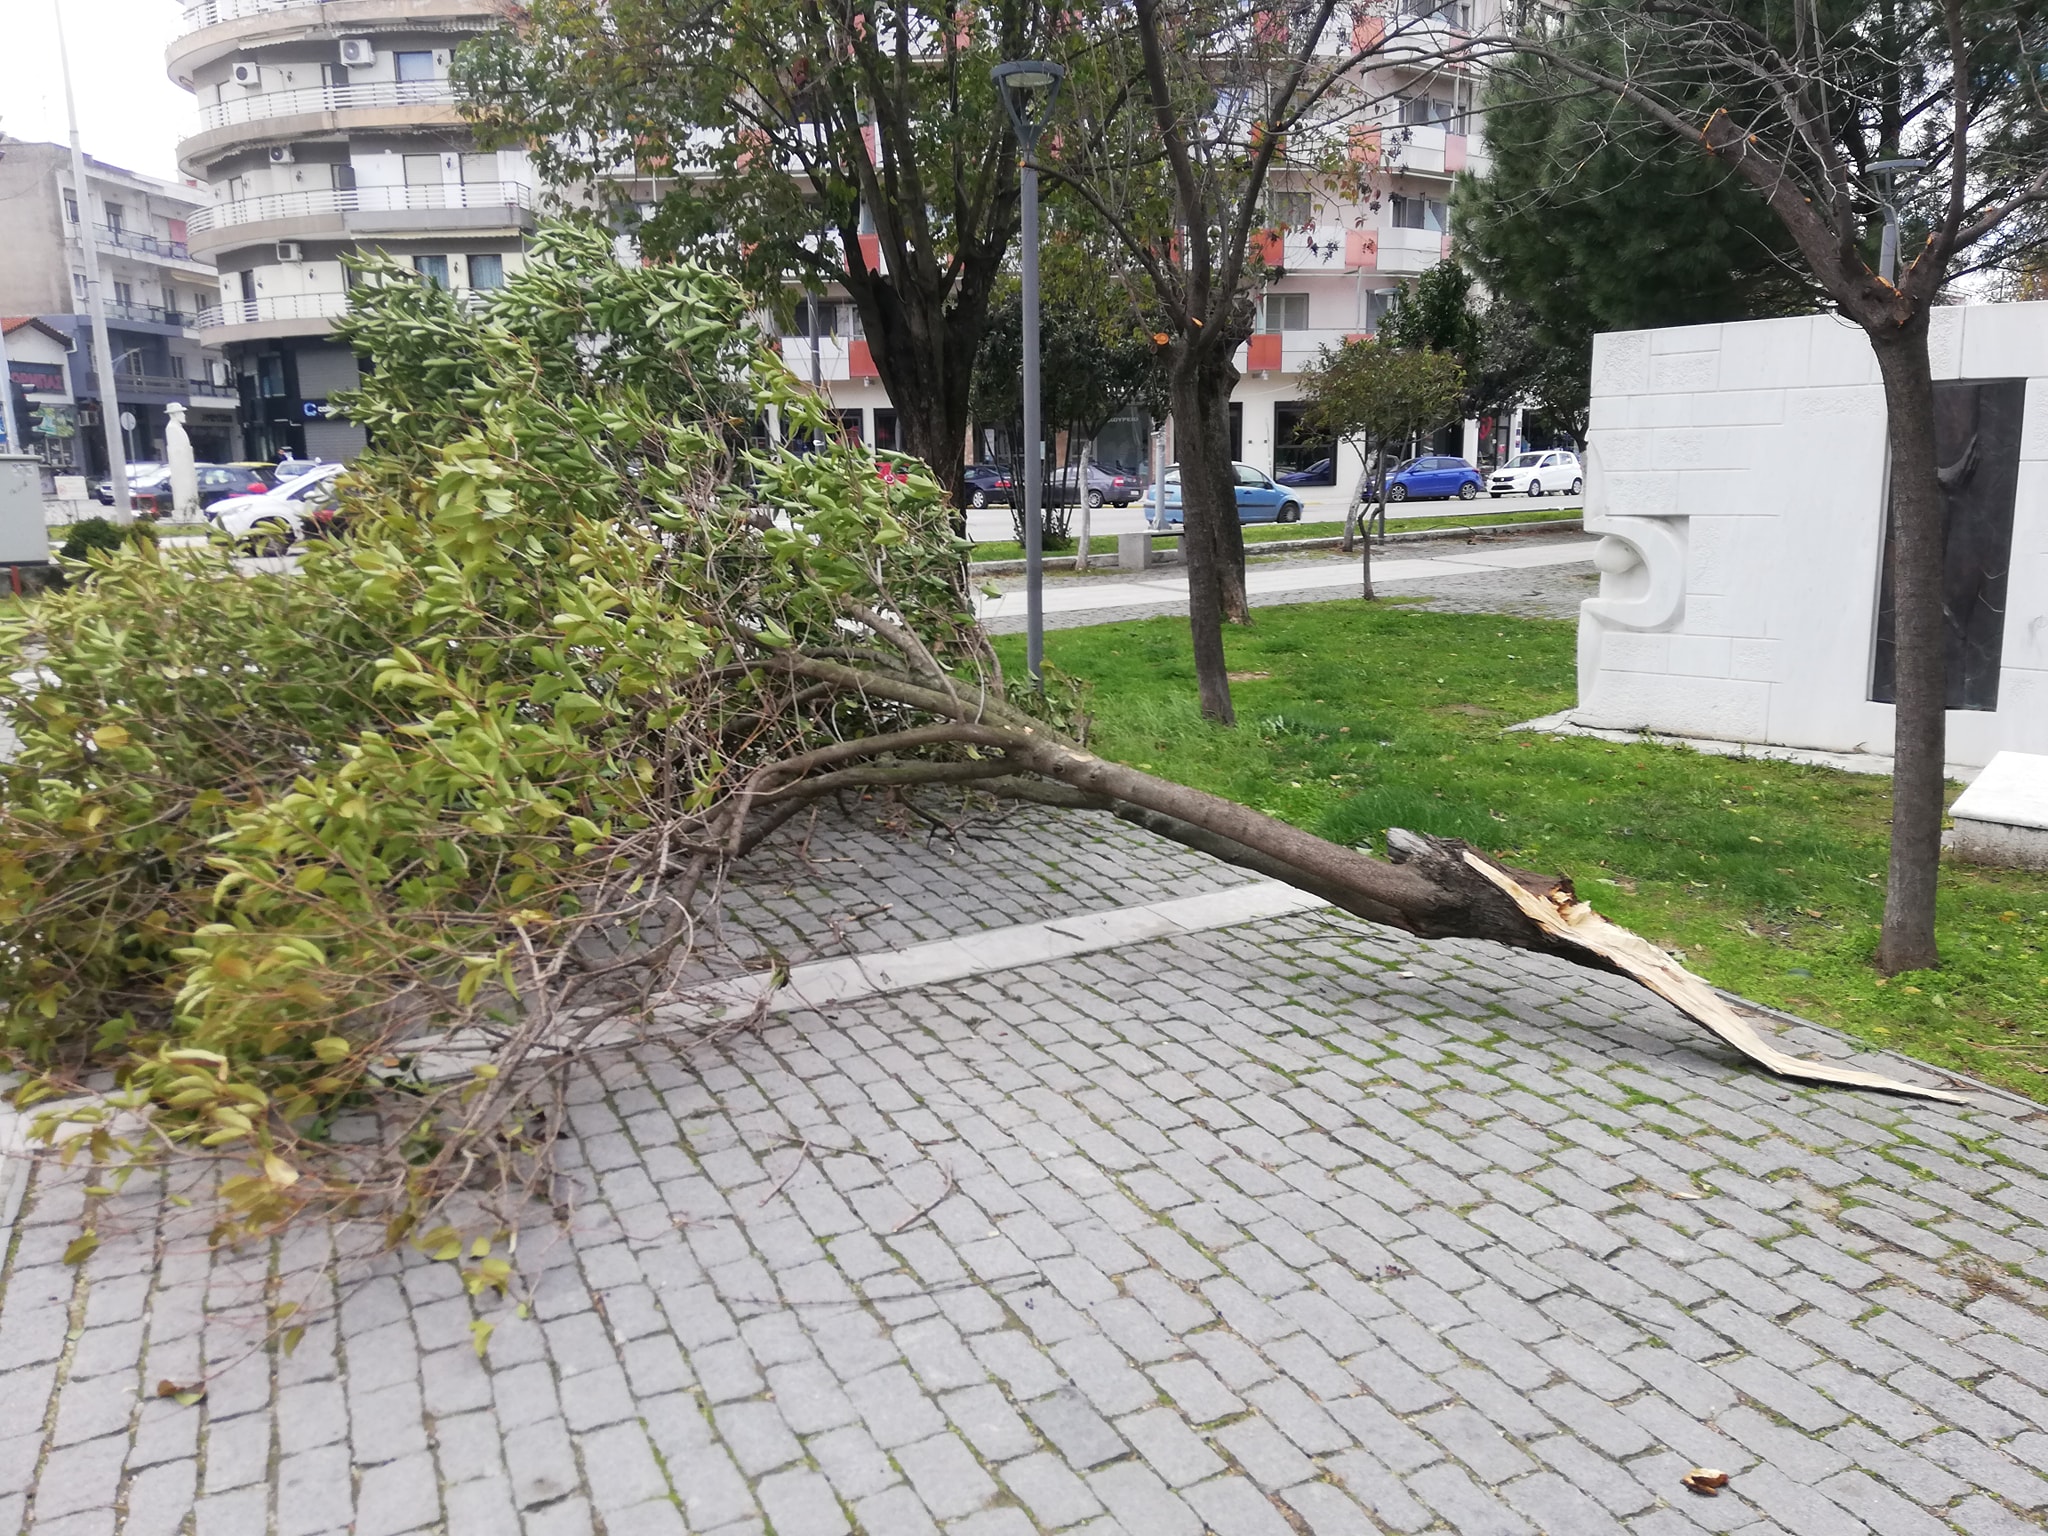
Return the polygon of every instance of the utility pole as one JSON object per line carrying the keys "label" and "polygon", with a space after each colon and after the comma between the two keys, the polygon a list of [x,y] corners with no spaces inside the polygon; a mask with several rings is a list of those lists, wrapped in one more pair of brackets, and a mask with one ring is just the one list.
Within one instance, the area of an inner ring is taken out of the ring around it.
{"label": "utility pole", "polygon": [[69,121],[73,189],[78,212],[78,235],[83,252],[95,372],[98,376],[103,434],[109,466],[113,522],[129,524],[133,516],[110,344],[107,331],[104,299],[92,223],[91,199],[76,110],[64,30],[62,0],[53,0]]}

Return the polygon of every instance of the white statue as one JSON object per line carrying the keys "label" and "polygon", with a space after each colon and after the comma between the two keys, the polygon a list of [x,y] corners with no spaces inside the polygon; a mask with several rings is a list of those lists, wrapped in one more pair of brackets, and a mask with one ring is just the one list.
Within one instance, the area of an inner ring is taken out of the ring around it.
{"label": "white statue", "polygon": [[178,402],[167,405],[166,445],[173,504],[173,516],[180,521],[198,520],[201,512],[194,453],[184,422],[186,407]]}

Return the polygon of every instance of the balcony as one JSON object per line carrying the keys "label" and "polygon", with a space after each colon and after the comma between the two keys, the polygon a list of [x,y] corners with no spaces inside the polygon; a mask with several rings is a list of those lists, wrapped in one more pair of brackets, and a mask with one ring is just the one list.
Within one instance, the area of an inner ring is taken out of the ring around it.
{"label": "balcony", "polygon": [[1264,373],[1298,374],[1314,363],[1324,349],[1337,350],[1347,340],[1366,333],[1356,330],[1314,328],[1259,333],[1238,349],[1234,359],[1240,371],[1247,374]]}
{"label": "balcony", "polygon": [[193,316],[188,312],[153,304],[113,299],[105,301],[105,310],[109,322],[116,325],[126,322],[183,329],[193,325]]}
{"label": "balcony", "polygon": [[[139,400],[144,396],[231,402],[239,398],[234,385],[217,385],[208,380],[181,376],[116,371],[116,395],[122,401]],[[99,398],[101,394],[97,374],[88,372],[83,377],[82,392],[88,397]]]}
{"label": "balcony", "polygon": [[184,30],[190,31],[227,22],[284,11],[306,10],[315,11],[322,9],[329,0],[194,0],[183,7]]}
{"label": "balcony", "polygon": [[187,229],[194,234],[212,232],[239,225],[350,214],[473,209],[530,211],[534,205],[533,188],[520,182],[479,182],[431,185],[367,186],[350,189],[308,189],[225,202],[193,211]]}
{"label": "balcony", "polygon": [[446,80],[381,82],[341,86],[319,86],[261,92],[201,107],[199,116],[201,132],[275,118],[416,106],[455,106],[456,96],[452,83]]}
{"label": "balcony", "polygon": [[[818,337],[818,377],[820,383],[878,379],[878,374],[868,342],[862,338],[831,335]],[[808,336],[784,336],[781,340],[781,353],[787,367],[801,380],[807,382],[811,379],[812,341]]]}
{"label": "balcony", "polygon": [[203,330],[298,322],[324,322],[345,314],[349,305],[346,293],[282,294],[201,307],[196,318],[197,326]]}

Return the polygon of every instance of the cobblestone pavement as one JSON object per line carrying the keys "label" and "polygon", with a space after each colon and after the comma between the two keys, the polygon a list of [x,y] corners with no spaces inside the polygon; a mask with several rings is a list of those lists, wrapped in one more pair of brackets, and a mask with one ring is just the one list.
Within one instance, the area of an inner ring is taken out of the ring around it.
{"label": "cobblestone pavement", "polygon": [[[533,1315],[470,1300],[447,1263],[360,1255],[364,1234],[308,1226],[270,1249],[209,1253],[203,1215],[140,1183],[103,1203],[100,1249],[76,1269],[60,1262],[81,1218],[83,1175],[39,1168],[0,1275],[0,1529],[46,1536],[387,1536],[397,1532],[958,1536],[1338,1536],[1382,1530],[1488,1536],[1825,1536],[2035,1532],[2048,1499],[2048,1115],[1985,1089],[1964,1108],[1785,1085],[1752,1072],[1653,998],[1613,978],[1478,943],[1423,943],[1323,912],[1175,938],[782,1020],[715,1050],[645,1043],[592,1062],[575,1081],[566,1224],[535,1216],[520,1234]],[[808,858],[856,857],[861,878],[808,888],[788,829],[784,886],[754,886],[748,932],[781,949],[813,940],[820,912],[883,890],[910,934],[964,888],[987,898],[955,931],[1042,909],[1070,879],[1079,901],[1148,899],[1160,851],[1119,827],[1032,814],[947,854],[951,871],[920,887],[910,838],[821,821]],[[295,1352],[261,1348],[265,1310],[285,1299],[308,1308]],[[1695,1463],[1732,1475],[1718,1498],[1679,1486]],[[1793,1030],[1789,1048],[1849,1055],[1833,1035]],[[197,1406],[154,1395],[206,1377]],[[480,1359],[475,1321],[498,1324]]]}
{"label": "cobblestone pavement", "polygon": [[[1580,600],[1598,594],[1598,575],[1586,564],[1476,570],[1469,574],[1431,576],[1386,584],[1380,591],[1381,598],[1443,612],[1507,614],[1520,617],[1577,619]],[[1186,614],[1183,602],[1046,613],[1045,628],[1057,630]],[[1250,594],[1254,608],[1312,602],[1357,601],[1358,591],[1348,587],[1312,587]],[[1375,548],[1375,560],[1429,559],[1469,550],[1469,541],[1460,539],[1410,541]],[[1257,570],[1296,568],[1321,571],[1334,562],[1356,564],[1358,556],[1333,551],[1252,562]],[[1521,535],[1497,541],[1513,545],[1585,541],[1582,534]],[[987,619],[984,626],[994,633],[1022,633],[1025,624],[1021,617]],[[1128,581],[1128,573],[1109,572],[1099,576],[1055,577],[1059,584]],[[1022,578],[1003,578],[1001,590],[1022,590]]]}

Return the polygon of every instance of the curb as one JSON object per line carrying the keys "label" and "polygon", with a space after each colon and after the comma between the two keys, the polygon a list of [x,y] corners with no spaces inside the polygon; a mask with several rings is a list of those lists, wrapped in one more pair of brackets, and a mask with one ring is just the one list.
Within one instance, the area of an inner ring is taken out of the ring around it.
{"label": "curb", "polygon": [[[1582,517],[1539,522],[1489,525],[1460,525],[1430,529],[1390,531],[1377,545],[1442,538],[1467,534],[1510,534],[1583,530]],[[1271,541],[1245,545],[1248,560],[1261,555],[1338,548],[1344,543],[1340,535],[1305,539]],[[970,562],[967,568],[971,576],[1021,573],[1028,568],[1023,559]],[[1075,567],[1076,556],[1045,557],[1040,563],[1044,570],[1069,570]],[[1108,554],[1101,568],[1108,573],[1118,570],[1113,554]],[[1091,554],[1091,571],[1095,568]]]}

